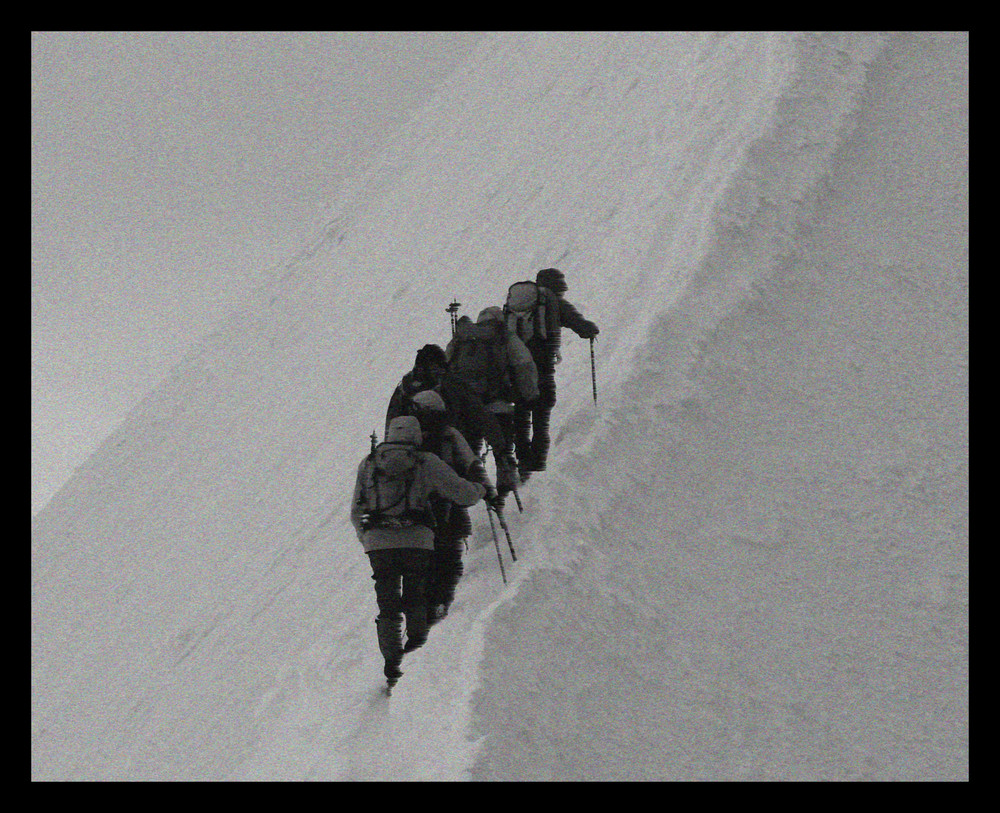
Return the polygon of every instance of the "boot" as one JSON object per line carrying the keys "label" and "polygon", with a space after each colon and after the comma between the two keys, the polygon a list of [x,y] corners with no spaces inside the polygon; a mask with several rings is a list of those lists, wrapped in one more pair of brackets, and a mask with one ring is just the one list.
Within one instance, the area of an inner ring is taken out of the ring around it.
{"label": "boot", "polygon": [[497,467],[497,492],[504,496],[512,491],[517,482],[517,463],[511,454],[496,457]]}
{"label": "boot", "polygon": [[399,667],[403,656],[402,640],[402,620],[398,616],[394,618],[384,618],[380,617],[376,619],[377,634],[379,649],[385,661],[384,674],[390,686],[394,685],[402,673]]}
{"label": "boot", "polygon": [[418,609],[414,609],[411,613],[407,613],[407,640],[405,645],[402,649],[403,653],[409,653],[422,646],[426,643],[429,631],[426,605],[422,606]]}
{"label": "boot", "polygon": [[448,605],[444,603],[439,603],[429,607],[428,618],[428,625],[432,626],[445,618],[448,613]]}
{"label": "boot", "polygon": [[408,636],[406,643],[402,650],[404,654],[409,653],[419,648],[425,644],[427,640],[427,634],[426,632],[421,636]]}

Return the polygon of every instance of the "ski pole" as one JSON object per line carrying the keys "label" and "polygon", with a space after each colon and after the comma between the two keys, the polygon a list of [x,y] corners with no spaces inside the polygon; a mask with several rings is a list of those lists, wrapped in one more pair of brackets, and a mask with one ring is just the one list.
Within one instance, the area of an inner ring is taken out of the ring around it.
{"label": "ski pole", "polygon": [[596,340],[592,336],[590,339],[590,350],[592,374],[593,394],[594,403],[597,403],[596,367],[595,365],[594,342]]}
{"label": "ski pole", "polygon": [[507,584],[506,576],[501,554],[495,525],[489,505],[487,503],[487,512],[489,519],[498,559],[504,585]]}
{"label": "ski pole", "polygon": [[516,552],[513,545],[508,525],[501,511],[494,507],[493,510],[496,514],[502,528],[506,536],[507,541],[512,557],[512,561],[517,561]]}
{"label": "ski pole", "polygon": [[[487,442],[483,454],[479,456],[485,467],[485,461],[490,451],[493,451],[497,470],[497,478],[499,479],[502,462],[501,458],[493,448]],[[512,482],[511,485],[511,490],[514,495],[520,513],[523,513],[523,507],[516,485],[516,476],[517,478],[516,467],[511,473]]]}

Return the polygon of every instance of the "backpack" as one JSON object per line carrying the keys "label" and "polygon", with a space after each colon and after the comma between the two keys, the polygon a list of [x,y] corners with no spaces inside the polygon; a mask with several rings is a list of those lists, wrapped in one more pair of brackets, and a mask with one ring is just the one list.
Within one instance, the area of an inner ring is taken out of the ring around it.
{"label": "backpack", "polygon": [[521,281],[510,286],[503,310],[507,327],[526,344],[536,344],[543,343],[559,335],[560,321],[558,302],[554,293],[532,281]]}
{"label": "backpack", "polygon": [[422,458],[411,445],[389,442],[384,442],[377,445],[366,460],[366,468],[358,504],[366,510],[362,528],[403,528],[418,524],[433,528],[433,519],[430,513],[430,503],[426,496],[426,490],[414,488],[422,474]]}
{"label": "backpack", "polygon": [[458,320],[451,346],[452,351],[448,370],[469,386],[485,404],[509,395],[511,387],[506,354],[506,331],[502,322],[492,320],[481,323],[474,323],[466,316]]}

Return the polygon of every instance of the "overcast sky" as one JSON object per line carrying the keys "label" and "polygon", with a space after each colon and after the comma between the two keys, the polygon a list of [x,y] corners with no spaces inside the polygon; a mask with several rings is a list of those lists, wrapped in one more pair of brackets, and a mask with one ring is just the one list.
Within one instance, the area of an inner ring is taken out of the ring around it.
{"label": "overcast sky", "polygon": [[244,292],[286,262],[327,218],[323,207],[342,180],[355,172],[484,36],[478,33],[116,32],[34,32],[32,42],[32,513],[36,512],[132,407],[157,384],[190,346],[238,304]]}

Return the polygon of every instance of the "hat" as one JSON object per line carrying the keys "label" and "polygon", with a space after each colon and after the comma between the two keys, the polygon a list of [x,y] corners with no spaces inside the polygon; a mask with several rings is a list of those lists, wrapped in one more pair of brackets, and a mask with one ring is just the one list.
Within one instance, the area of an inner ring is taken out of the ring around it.
{"label": "hat", "polygon": [[567,287],[563,273],[557,269],[553,268],[546,268],[538,272],[536,276],[536,283],[560,295],[567,291]]}
{"label": "hat", "polygon": [[398,416],[390,421],[386,435],[386,442],[393,443],[403,443],[418,446],[422,443],[423,437],[419,422],[414,416]]}
{"label": "hat", "polygon": [[427,344],[417,352],[415,360],[415,368],[419,368],[431,364],[436,364],[445,367],[448,365],[446,353],[440,346],[433,344]]}
{"label": "hat", "polygon": [[446,411],[446,406],[444,401],[440,395],[434,390],[423,390],[415,395],[412,400],[413,404],[425,410],[440,412]]}
{"label": "hat", "polygon": [[409,412],[419,420],[423,439],[438,437],[449,423],[449,414],[444,401],[438,393],[432,390],[423,390],[415,395],[412,400]]}

